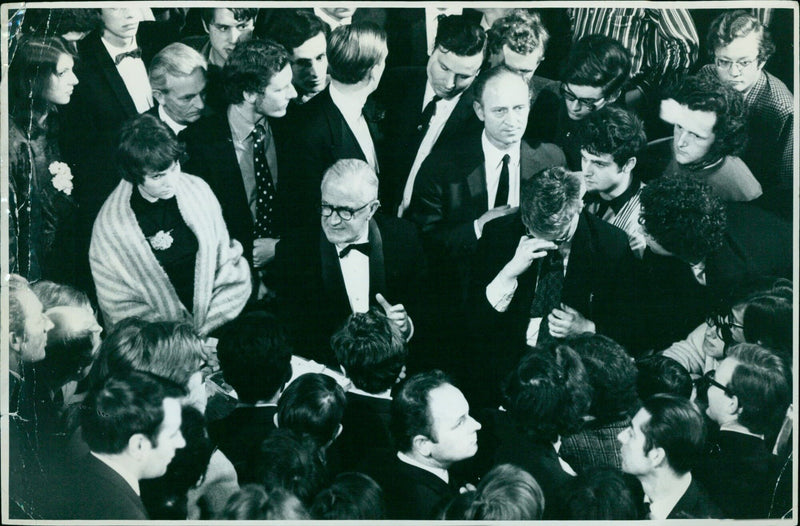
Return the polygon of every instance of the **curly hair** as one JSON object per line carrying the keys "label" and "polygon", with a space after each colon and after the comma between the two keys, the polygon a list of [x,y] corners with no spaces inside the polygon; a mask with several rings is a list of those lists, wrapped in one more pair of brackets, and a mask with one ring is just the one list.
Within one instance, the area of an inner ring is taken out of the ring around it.
{"label": "curly hair", "polygon": [[723,202],[713,194],[709,186],[688,174],[671,177],[658,177],[643,188],[640,199],[642,207],[639,221],[643,226],[646,234],[650,236],[666,250],[688,262],[698,262],[722,246],[727,223],[727,215]]}
{"label": "curly hair", "polygon": [[684,78],[665,98],[672,99],[679,104],[687,107],[693,111],[715,112],[716,120],[713,129],[715,140],[708,153],[709,158],[716,159],[729,155],[739,155],[745,148],[747,141],[746,116],[743,95],[719,79],[715,73],[702,73]]}
{"label": "curly hair", "polygon": [[525,9],[515,9],[504,17],[495,21],[487,33],[487,46],[489,53],[494,54],[499,53],[505,44],[516,53],[527,55],[540,48],[544,50],[550,35],[543,25],[538,13],[532,13]]}
{"label": "curly hair", "polygon": [[640,156],[648,145],[643,122],[634,114],[622,108],[611,106],[606,106],[598,111],[591,113],[580,122],[577,132],[581,148],[594,155],[611,154],[615,163],[621,168],[629,159]]}
{"label": "curly hair", "polygon": [[238,42],[230,54],[222,70],[222,80],[228,103],[233,104],[240,104],[244,99],[244,93],[262,93],[271,81],[273,76],[282,71],[289,63],[289,54],[283,46],[271,40],[250,39]]}
{"label": "curly hair", "polygon": [[712,21],[707,37],[707,47],[709,55],[712,61],[715,57],[715,52],[718,48],[728,46],[735,38],[743,38],[754,32],[760,36],[759,43],[758,60],[762,65],[772,56],[776,48],[769,32],[763,24],[752,13],[740,9],[725,12]]}

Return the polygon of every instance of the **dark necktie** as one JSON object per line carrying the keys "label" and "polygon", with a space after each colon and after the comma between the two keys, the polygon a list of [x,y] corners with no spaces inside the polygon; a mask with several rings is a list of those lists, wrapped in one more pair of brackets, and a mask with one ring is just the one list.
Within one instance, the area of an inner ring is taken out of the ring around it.
{"label": "dark necktie", "polygon": [[432,99],[428,102],[420,116],[418,124],[417,129],[423,135],[427,132],[430,122],[435,114],[436,110],[436,106],[437,102],[442,99],[438,95],[434,95]]}
{"label": "dark necktie", "polygon": [[564,279],[564,264],[563,257],[559,250],[554,250],[542,259],[534,297],[531,304],[530,313],[530,318],[542,318],[537,343],[544,343],[553,339],[549,332],[547,317],[552,310],[560,305]]}
{"label": "dark necktie", "polygon": [[509,190],[510,183],[509,164],[510,156],[506,153],[502,159],[502,165],[496,194],[494,202],[494,207],[503,206],[508,204]]}
{"label": "dark necktie", "polygon": [[360,252],[369,257],[370,253],[370,247],[369,243],[354,243],[346,246],[339,254],[340,259],[344,258],[352,250],[356,250]]}
{"label": "dark necktie", "polygon": [[254,139],[253,144],[253,154],[256,188],[256,211],[254,227],[254,234],[255,238],[277,237],[273,230],[273,210],[276,192],[272,180],[272,176],[267,162],[265,142],[266,136],[266,130],[263,124],[257,124],[252,133]]}
{"label": "dark necktie", "polygon": [[124,52],[117,55],[114,60],[115,61],[115,65],[119,65],[124,59],[129,57],[134,59],[138,59],[142,57],[141,49],[137,47],[134,49],[127,52]]}

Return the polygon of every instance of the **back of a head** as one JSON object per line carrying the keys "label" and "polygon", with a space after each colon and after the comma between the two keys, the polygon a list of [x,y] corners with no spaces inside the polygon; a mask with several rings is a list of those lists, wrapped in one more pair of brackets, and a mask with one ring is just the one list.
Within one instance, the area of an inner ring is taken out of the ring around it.
{"label": "back of a head", "polygon": [[168,379],[180,385],[186,386],[190,377],[198,371],[208,355],[200,339],[188,323],[171,321],[148,322],[137,318],[127,318],[116,324],[110,331],[101,345],[89,376],[90,385],[101,383],[109,376],[118,376],[134,370],[148,372]]}
{"label": "back of a head", "polygon": [[270,19],[269,25],[266,32],[266,37],[271,38],[285,48],[290,54],[305,42],[321,33],[327,37],[329,32],[328,26],[318,17],[314,13],[299,9],[287,9],[278,9]]}
{"label": "back of a head", "polygon": [[[617,469],[609,466],[596,466],[589,468],[577,476],[572,478],[564,485],[559,505],[563,520],[590,520],[594,521],[611,520],[637,520],[639,516],[632,483],[624,474]],[[639,484],[634,478],[634,484]]]}
{"label": "back of a head", "polygon": [[606,336],[588,333],[568,338],[565,343],[577,352],[586,370],[593,394],[589,413],[602,423],[608,423],[632,416],[638,406],[638,400],[636,388],[637,370],[633,359],[622,346]]}
{"label": "back of a head", "polygon": [[310,440],[302,438],[290,430],[281,428],[271,430],[261,444],[255,460],[254,472],[256,477],[256,481],[268,490],[277,489],[283,489],[293,494],[305,504],[309,505],[324,483],[325,475],[325,468],[321,460],[318,447]]}
{"label": "back of a head", "polygon": [[678,175],[669,177],[657,177],[642,189],[640,199],[642,207],[640,221],[646,234],[650,236],[665,249],[685,261],[698,262],[722,246],[727,223],[727,217],[724,203],[713,194],[711,188],[695,177]]}
{"label": "back of a head", "polygon": [[726,355],[738,362],[727,386],[738,399],[739,409],[738,422],[753,433],[771,436],[781,424],[787,408],[791,402],[791,372],[781,358],[771,351],[755,344],[743,343],[731,347]]}
{"label": "back of a head", "polygon": [[358,389],[375,394],[384,392],[394,385],[406,361],[408,353],[405,341],[396,326],[382,313],[375,309],[365,313],[355,313],[350,316],[345,324],[331,339],[331,346],[339,363],[343,366],[348,377]]}
{"label": "back of a head", "polygon": [[122,453],[128,446],[130,437],[136,434],[142,434],[154,444],[164,417],[163,402],[165,398],[180,398],[186,394],[184,387],[152,374],[133,371],[121,377],[111,377],[101,384],[92,386],[80,408],[80,421],[83,438],[91,451],[99,453],[112,454]]}
{"label": "back of a head", "polygon": [[347,85],[356,84],[366,79],[371,69],[385,59],[388,53],[385,30],[370,22],[355,22],[351,24],[339,26],[331,32],[328,44],[329,71],[332,79]]}
{"label": "back of a head", "polygon": [[243,402],[253,404],[257,402],[271,400],[292,376],[291,362],[292,350],[285,330],[278,318],[265,312],[255,311],[240,316],[225,326],[218,338],[217,355],[226,382],[235,389],[239,399]]}
{"label": "back of a head", "polygon": [[474,56],[485,51],[486,35],[482,27],[477,23],[462,15],[439,16],[437,32],[435,39],[435,47],[460,56]]}
{"label": "back of a head", "polygon": [[439,369],[427,372],[419,373],[406,379],[392,400],[390,429],[395,447],[400,452],[411,452],[413,438],[418,435],[432,438],[433,432],[429,409],[429,395],[431,391],[443,385],[452,383],[449,377]]}
{"label": "back of a head", "polygon": [[362,473],[352,472],[346,472],[338,475],[331,485],[316,496],[310,511],[313,518],[319,520],[385,520],[385,504],[382,489],[372,478]]}
{"label": "back of a head", "polygon": [[794,320],[793,305],[793,289],[791,281],[782,278],[776,280],[769,286],[748,295],[741,303],[745,306],[743,314],[743,334],[746,342],[755,343],[771,349],[787,358],[787,362],[791,363],[793,345],[792,336]]}
{"label": "back of a head", "polygon": [[468,520],[537,520],[541,518],[545,505],[544,495],[537,481],[526,471],[512,464],[502,464],[494,467],[482,478],[476,492],[475,497],[464,518]]}
{"label": "back of a head", "polygon": [[278,426],[291,430],[299,435],[308,437],[316,443],[318,447],[323,448],[330,444],[338,435],[346,404],[346,399],[344,391],[332,377],[317,373],[306,373],[291,382],[281,396],[278,402],[277,417]]}
{"label": "back of a head", "polygon": [[594,155],[611,155],[620,168],[632,157],[640,158],[647,145],[647,139],[642,121],[633,113],[615,106],[605,106],[599,110],[590,113],[580,121],[577,132],[581,148]]}
{"label": "back of a head", "polygon": [[281,71],[289,64],[290,58],[285,48],[272,40],[250,39],[239,41],[229,55],[222,70],[222,78],[226,99],[229,104],[238,104],[244,101],[244,93],[262,94],[271,81],[273,76]]}
{"label": "back of a head", "polygon": [[45,311],[54,307],[71,306],[92,309],[92,305],[87,294],[80,290],[69,285],[57,283],[46,280],[40,280],[35,283],[31,284],[31,288],[37,296],[41,302]]}
{"label": "back of a head", "polygon": [[549,34],[544,26],[538,13],[532,13],[524,9],[514,9],[511,13],[495,21],[487,32],[488,50],[489,54],[498,54],[505,45],[513,52],[523,55],[531,54],[537,49],[544,49],[549,38]]}
{"label": "back of a head", "polygon": [[579,86],[589,86],[601,89],[605,97],[610,97],[618,93],[627,81],[631,71],[631,58],[630,54],[619,41],[607,36],[599,34],[591,34],[581,38],[573,45],[563,69],[562,78],[563,82]]}
{"label": "back of a head", "polygon": [[522,222],[536,233],[542,235],[554,234],[558,232],[578,214],[582,207],[582,196],[583,182],[580,174],[576,172],[571,172],[562,167],[553,167],[537,173],[521,184],[520,211]]}
{"label": "back of a head", "polygon": [[685,398],[667,394],[657,394],[643,401],[642,407],[650,416],[649,420],[640,427],[645,439],[645,453],[656,447],[664,449],[667,463],[675,473],[680,475],[690,471],[705,452],[706,426],[704,418],[695,404]]}
{"label": "back of a head", "polygon": [[637,391],[640,398],[644,399],[660,393],[671,394],[685,398],[690,399],[693,388],[692,378],[688,371],[677,361],[662,354],[655,354],[636,361],[638,371],[637,382]]}
{"label": "back of a head", "polygon": [[267,491],[261,486],[257,484],[247,484],[242,486],[238,492],[231,496],[219,518],[226,520],[307,520],[311,518],[303,505],[298,498],[288,491],[278,488]]}

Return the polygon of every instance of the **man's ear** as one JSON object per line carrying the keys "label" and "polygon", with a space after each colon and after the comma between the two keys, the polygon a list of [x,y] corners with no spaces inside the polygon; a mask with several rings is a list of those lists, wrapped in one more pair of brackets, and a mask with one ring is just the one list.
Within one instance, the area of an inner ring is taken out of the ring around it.
{"label": "man's ear", "polygon": [[432,442],[429,438],[422,435],[416,435],[412,440],[412,450],[422,456],[426,457],[430,456],[431,452]]}
{"label": "man's ear", "polygon": [[371,220],[374,215],[380,207],[380,203],[376,198],[375,202],[370,205],[370,211],[367,217],[367,221]]}
{"label": "man's ear", "polygon": [[648,459],[650,460],[654,467],[660,466],[666,459],[666,454],[663,448],[659,447],[653,447],[647,454]]}
{"label": "man's ear", "polygon": [[153,447],[150,441],[143,433],[135,433],[129,437],[127,451],[135,460],[141,460],[146,452]]}
{"label": "man's ear", "polygon": [[163,106],[164,94],[159,90],[152,90],[152,94],[154,99],[157,101],[160,106]]}
{"label": "man's ear", "polygon": [[476,100],[477,101],[473,101],[473,109],[475,113],[479,120],[483,122],[485,117],[483,108],[480,102]]}
{"label": "man's ear", "polygon": [[24,338],[20,337],[14,332],[9,332],[9,346],[10,350],[19,351],[24,340]]}
{"label": "man's ear", "polygon": [[741,414],[743,408],[740,404],[737,396],[732,394],[729,398],[728,408],[731,414],[737,416]]}
{"label": "man's ear", "polygon": [[637,158],[635,157],[630,157],[624,164],[621,169],[622,171],[630,174],[635,167],[637,163]]}
{"label": "man's ear", "polygon": [[245,91],[242,94],[244,101],[248,103],[249,104],[253,104],[255,103],[258,96],[258,94]]}

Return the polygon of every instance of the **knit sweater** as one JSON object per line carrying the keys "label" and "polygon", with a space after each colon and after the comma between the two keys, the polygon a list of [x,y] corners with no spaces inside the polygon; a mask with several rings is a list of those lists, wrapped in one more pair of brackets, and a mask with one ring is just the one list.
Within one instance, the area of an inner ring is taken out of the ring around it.
{"label": "knit sweater", "polygon": [[182,173],[175,180],[175,194],[182,217],[197,238],[198,248],[195,264],[194,294],[192,316],[181,302],[165,271],[159,264],[138,224],[129,202],[134,186],[123,179],[105,202],[94,224],[89,255],[92,273],[100,307],[106,320],[112,325],[127,317],[136,316],[149,320],[187,320],[202,337],[237,316],[243,308],[251,292],[250,271],[239,242],[230,238],[223,220],[219,203],[207,184],[198,177]]}

